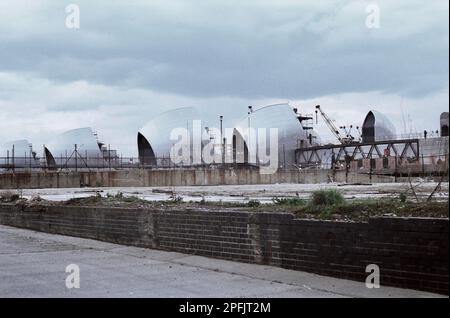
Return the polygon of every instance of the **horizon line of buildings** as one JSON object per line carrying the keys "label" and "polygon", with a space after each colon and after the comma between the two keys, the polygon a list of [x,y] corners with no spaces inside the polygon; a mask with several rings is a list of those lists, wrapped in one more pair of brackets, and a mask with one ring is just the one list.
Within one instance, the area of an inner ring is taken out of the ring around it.
{"label": "horizon line of buildings", "polygon": [[[242,163],[258,164],[259,158],[252,159],[256,162],[249,162],[248,148],[246,141],[245,128],[278,128],[278,159],[280,167],[286,167],[296,163],[295,153],[296,149],[323,145],[320,137],[312,126],[313,117],[301,113],[287,103],[266,106],[255,110],[249,105],[248,115],[234,123],[232,140],[224,140],[222,121],[222,115],[220,119],[220,128],[214,129],[204,126],[203,121],[201,128],[205,135],[202,139],[202,143],[212,142],[218,147],[213,147],[213,151],[226,152],[225,146],[229,146],[229,151],[233,152],[233,161]],[[49,142],[44,145],[39,155],[27,139],[8,142],[0,145],[0,169],[17,168],[38,168],[44,166],[48,168],[77,167],[109,167],[120,162],[117,150],[110,148],[107,143],[99,141],[96,133],[89,126],[70,130],[52,138]],[[193,107],[175,108],[161,113],[152,119],[137,132],[136,143],[139,158],[127,158],[129,164],[139,164],[145,166],[164,166],[164,162],[170,159],[170,151],[174,143],[170,138],[171,133],[174,128],[185,128],[189,131],[193,129],[193,122],[202,119],[200,112]],[[396,129],[388,117],[372,109],[367,115],[362,125],[361,142],[367,142],[397,138]],[[440,115],[440,136],[448,136],[448,111]],[[263,150],[269,151],[269,146],[267,142]],[[237,144],[244,145],[239,150]]]}

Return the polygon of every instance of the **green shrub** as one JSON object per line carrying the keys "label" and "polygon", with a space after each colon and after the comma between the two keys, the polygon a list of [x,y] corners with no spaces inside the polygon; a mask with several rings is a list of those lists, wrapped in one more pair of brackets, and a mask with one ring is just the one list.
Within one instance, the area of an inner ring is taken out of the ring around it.
{"label": "green shrub", "polygon": [[0,201],[8,203],[17,201],[20,199],[20,195],[12,192],[10,191],[2,191],[4,192],[0,192]]}
{"label": "green shrub", "polygon": [[404,193],[400,193],[399,198],[400,202],[405,203],[407,199],[407,195]]}
{"label": "green shrub", "polygon": [[291,197],[289,198],[274,198],[272,199],[273,203],[277,205],[288,206],[302,206],[306,205],[306,201],[303,199],[296,197]]}
{"label": "green shrub", "polygon": [[343,196],[342,193],[335,189],[322,189],[324,190],[320,190],[314,191],[311,195],[311,204],[314,205],[329,205],[327,206],[333,205],[337,205],[342,204],[346,201],[345,200]]}
{"label": "green shrub", "polygon": [[144,200],[142,200],[136,196],[130,196],[126,197],[122,197],[124,198],[122,199],[124,202],[131,203],[135,202],[137,203],[142,201]]}
{"label": "green shrub", "polygon": [[253,200],[249,200],[247,203],[247,206],[250,207],[257,207],[261,205],[260,201],[252,199]]}

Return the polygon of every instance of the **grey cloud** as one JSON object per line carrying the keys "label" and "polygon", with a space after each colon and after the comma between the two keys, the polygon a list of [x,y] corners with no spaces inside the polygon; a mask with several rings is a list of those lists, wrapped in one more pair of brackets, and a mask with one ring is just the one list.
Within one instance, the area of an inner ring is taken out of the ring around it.
{"label": "grey cloud", "polygon": [[[100,84],[145,88],[193,97],[236,96],[247,98],[307,98],[345,92],[381,91],[419,96],[439,90],[448,83],[448,16],[439,11],[447,5],[438,3],[418,5],[414,0],[410,6],[394,6],[382,1],[382,29],[370,30],[364,26],[366,2],[343,2],[335,7],[320,1],[317,5],[301,5],[288,1],[283,6],[266,3],[249,5],[195,2],[176,2],[170,6],[162,2],[147,6],[140,2],[109,5],[80,1],[82,29],[75,31],[66,29],[56,22],[64,18],[59,7],[51,6],[45,14],[51,22],[44,26],[36,25],[36,30],[29,36],[20,33],[2,40],[5,49],[0,52],[0,69],[11,71],[31,71],[42,77],[65,82],[84,80]],[[435,16],[421,17],[423,6],[429,7],[426,12]],[[395,21],[400,9],[405,11],[403,20]]]}
{"label": "grey cloud", "polygon": [[[170,108],[192,106],[200,108],[209,125],[218,124],[218,115],[224,115],[227,126],[245,115],[247,105],[262,106],[272,103],[291,101],[303,111],[311,112],[315,104],[323,104],[332,117],[345,125],[351,117],[357,125],[369,109],[375,108],[388,113],[401,126],[400,96],[405,97],[404,109],[415,116],[415,131],[435,126],[438,113],[448,107],[448,1],[424,2],[419,0],[401,1],[377,1],[381,8],[381,29],[370,30],[365,27],[365,7],[370,1],[242,1],[234,0],[210,1],[162,0],[125,2],[74,0],[81,8],[81,30],[69,30],[64,27],[65,2],[40,0],[30,1],[17,0],[0,3],[0,140],[28,138],[38,145],[45,143],[53,134],[72,128],[90,126],[99,131],[103,139],[127,154],[135,152],[135,132],[154,115]],[[324,136],[330,134],[326,128],[318,131]]]}

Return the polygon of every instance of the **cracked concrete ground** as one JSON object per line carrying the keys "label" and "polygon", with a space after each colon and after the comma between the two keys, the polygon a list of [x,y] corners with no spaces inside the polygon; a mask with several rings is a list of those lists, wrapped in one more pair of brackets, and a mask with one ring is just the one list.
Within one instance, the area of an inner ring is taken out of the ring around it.
{"label": "cracked concrete ground", "polygon": [[[153,201],[170,200],[172,193],[182,197],[184,201],[197,201],[204,200],[212,202],[228,202],[243,203],[252,200],[258,200],[262,203],[272,203],[273,197],[298,197],[307,199],[314,190],[334,188],[342,192],[347,199],[387,198],[398,198],[401,193],[408,193],[410,199],[415,200],[411,191],[411,185],[407,183],[375,183],[370,185],[334,184],[277,184],[243,185],[199,186],[155,187],[132,187],[110,188],[75,188],[53,189],[26,189],[20,190],[20,194],[27,199],[37,196],[50,201],[63,201],[74,198],[89,197],[98,193],[105,197],[107,194],[114,195],[120,192],[127,196],[136,196],[144,200]],[[419,199],[426,200],[429,195],[437,186],[437,182],[423,182],[423,180],[413,180],[412,184]],[[449,188],[448,182],[443,182],[434,196],[435,200],[444,201],[448,200]]]}
{"label": "cracked concrete ground", "polygon": [[[381,286],[381,289],[367,289],[363,283],[333,278],[297,271],[268,266],[240,263],[178,253],[124,246],[91,240],[43,233],[3,226],[0,225],[0,297],[146,297],[165,298],[178,297],[183,298],[230,297],[269,298],[273,297],[286,298],[329,297],[444,297],[429,293]],[[65,281],[68,274],[64,271],[69,264],[77,264],[80,269],[80,289],[66,289]]]}

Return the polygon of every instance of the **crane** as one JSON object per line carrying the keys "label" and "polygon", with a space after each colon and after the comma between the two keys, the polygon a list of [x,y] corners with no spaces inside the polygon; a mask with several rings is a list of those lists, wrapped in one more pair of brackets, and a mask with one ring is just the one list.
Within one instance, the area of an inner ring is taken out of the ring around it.
{"label": "crane", "polygon": [[318,112],[319,112],[324,119],[328,127],[336,138],[343,144],[348,144],[353,142],[354,138],[349,134],[345,137],[342,137],[338,129],[334,124],[332,121],[325,113],[321,108],[319,104],[315,107],[316,109],[316,116]]}

